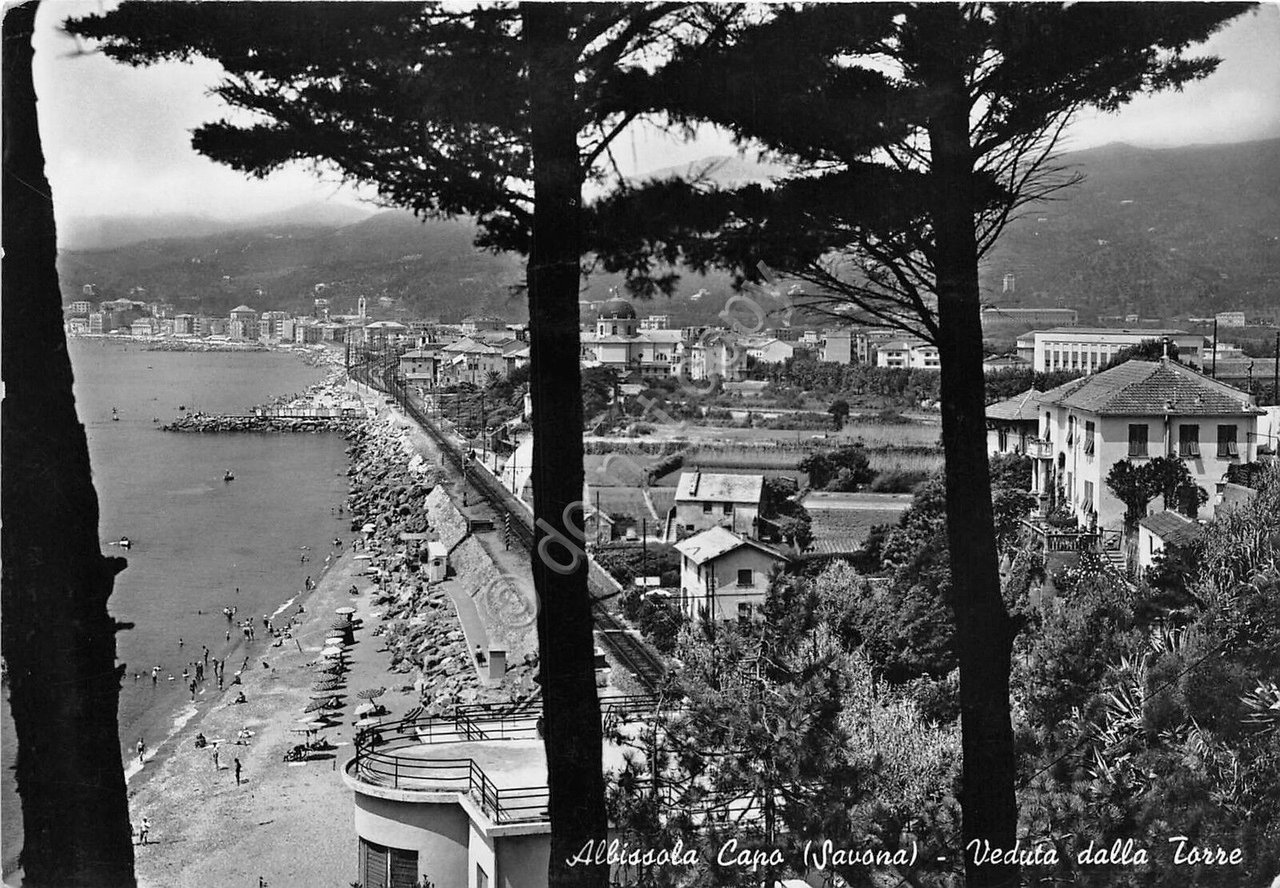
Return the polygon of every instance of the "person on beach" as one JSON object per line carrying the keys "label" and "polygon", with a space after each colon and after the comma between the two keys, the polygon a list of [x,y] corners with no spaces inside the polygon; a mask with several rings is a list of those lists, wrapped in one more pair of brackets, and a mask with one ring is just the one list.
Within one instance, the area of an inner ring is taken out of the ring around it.
{"label": "person on beach", "polygon": [[149,818],[145,816],[141,820],[141,824],[138,831],[139,843],[144,845],[149,843],[149,834],[151,826]]}
{"label": "person on beach", "polygon": [[140,765],[144,763],[144,757],[146,746],[144,739],[140,735],[136,748]]}
{"label": "person on beach", "polygon": [[214,744],[212,750],[212,757],[215,770],[216,771],[220,770],[219,751],[217,744]]}
{"label": "person on beach", "polygon": [[192,679],[189,684],[189,688],[191,696],[190,698],[191,702],[194,702],[196,694],[197,685],[196,681]]}
{"label": "person on beach", "polygon": [[227,628],[226,633],[226,641],[229,642],[231,637],[231,630]]}
{"label": "person on beach", "polygon": [[159,666],[153,668],[151,674],[153,685],[158,684]]}
{"label": "person on beach", "polygon": [[185,643],[182,637],[180,637],[178,643],[179,648],[181,649],[184,645]]}
{"label": "person on beach", "polygon": [[237,756],[234,760],[234,770],[236,785],[239,786],[241,782],[242,764]]}
{"label": "person on beach", "polygon": [[203,651],[203,664],[207,667],[209,659],[209,650],[207,645],[202,645]]}

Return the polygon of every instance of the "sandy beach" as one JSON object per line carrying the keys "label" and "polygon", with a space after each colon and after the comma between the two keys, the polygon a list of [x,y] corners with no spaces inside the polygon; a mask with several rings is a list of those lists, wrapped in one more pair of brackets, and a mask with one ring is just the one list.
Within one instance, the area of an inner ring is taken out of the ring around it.
{"label": "sandy beach", "polygon": [[[405,563],[399,533],[426,520],[418,498],[434,487],[428,466],[438,459],[417,429],[363,391],[362,398],[380,409],[367,431],[352,438],[352,491],[347,504],[353,528],[371,528],[368,549],[354,550],[366,533],[348,532],[312,592],[299,596],[305,612],[293,622],[292,635],[276,648],[260,626],[239,685],[228,684],[221,693],[209,681],[195,699],[197,712],[176,736],[176,747],[161,750],[130,782],[130,811],[135,827],[146,816],[151,825],[148,843],[135,846],[138,883],[146,888],[257,888],[260,878],[269,886],[349,886],[357,877],[357,849],[351,794],[342,781],[341,770],[354,753],[357,691],[380,687],[388,689],[379,700],[395,719],[413,708],[448,709],[456,702],[521,698],[531,668],[517,660],[504,683],[484,688],[469,652],[503,622],[477,612],[469,593],[498,572],[478,542],[470,540],[457,549],[459,575],[427,589],[411,563]],[[286,751],[304,740],[304,713],[320,674],[316,666],[340,607],[355,607],[357,624],[337,726],[318,733],[337,747],[302,762],[284,762]],[[366,550],[389,568],[379,577],[364,575]],[[457,525],[462,518],[436,494],[442,510],[434,519]],[[519,657],[532,641],[518,632],[507,648]],[[197,749],[193,740],[201,732],[212,745]],[[242,783],[236,786],[234,761],[242,765]],[[241,744],[236,741],[242,727],[254,734]],[[296,604],[276,621],[279,626],[296,610]],[[227,681],[241,663],[228,662]],[[242,689],[247,702],[232,703]]]}
{"label": "sandy beach", "polygon": [[[356,849],[350,793],[341,782],[340,769],[352,753],[355,692],[366,687],[390,687],[382,701],[397,715],[416,704],[416,696],[391,688],[385,653],[379,654],[368,595],[352,596],[347,591],[353,582],[366,591],[371,583],[353,574],[358,561],[346,550],[302,602],[307,609],[292,638],[275,648],[259,634],[240,685],[228,684],[222,693],[210,686],[196,698],[199,712],[180,734],[177,748],[169,755],[147,763],[145,775],[130,792],[130,811],[136,826],[145,815],[152,822],[148,844],[135,846],[139,884],[156,888],[257,887],[260,876],[270,885],[348,886],[356,877]],[[356,633],[340,726],[321,733],[339,748],[305,763],[284,763],[285,752],[303,739],[300,722],[318,672],[314,667],[338,607],[354,606],[363,625]],[[197,732],[217,743],[219,766],[215,771],[212,745],[199,750],[193,743]],[[255,734],[242,745],[236,745],[237,732],[244,726]],[[242,764],[242,784],[237,787],[233,768],[236,757]],[[231,703],[243,689],[247,703]]]}

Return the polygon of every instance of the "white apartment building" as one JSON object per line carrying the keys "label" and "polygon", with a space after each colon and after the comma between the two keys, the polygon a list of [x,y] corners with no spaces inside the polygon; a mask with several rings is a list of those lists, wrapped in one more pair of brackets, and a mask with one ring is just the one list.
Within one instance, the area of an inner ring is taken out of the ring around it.
{"label": "white apartment building", "polygon": [[1152,340],[1168,339],[1177,346],[1179,359],[1192,366],[1200,367],[1204,342],[1203,336],[1173,329],[1140,329],[1085,327],[1059,327],[1047,330],[1032,331],[1017,339],[1017,354],[1030,362],[1035,370],[1045,372],[1060,370],[1093,373],[1102,367],[1120,350]]}
{"label": "white apartment building", "polygon": [[1250,395],[1171,360],[1135,361],[1066,383],[1039,396],[1041,419],[1039,438],[1028,443],[1027,452],[1033,459],[1033,493],[1060,496],[1064,504],[1086,525],[1115,530],[1123,526],[1125,506],[1105,483],[1114,464],[1126,460],[1137,462],[1164,455],[1181,458],[1198,484],[1210,495],[1204,513],[1211,516],[1218,484],[1224,480],[1228,466],[1255,460],[1260,411]]}
{"label": "white apartment building", "polygon": [[875,346],[875,363],[876,367],[891,368],[941,370],[938,347],[920,340],[890,340]]}

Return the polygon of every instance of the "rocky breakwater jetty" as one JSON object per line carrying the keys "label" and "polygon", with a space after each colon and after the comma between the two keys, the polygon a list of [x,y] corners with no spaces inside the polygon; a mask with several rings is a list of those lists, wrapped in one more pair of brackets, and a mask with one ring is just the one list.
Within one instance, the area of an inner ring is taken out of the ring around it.
{"label": "rocky breakwater jetty", "polygon": [[[526,665],[509,672],[510,679],[490,688],[482,685],[476,673],[473,656],[450,595],[441,583],[431,583],[427,575],[427,543],[436,540],[452,550],[466,533],[465,518],[452,505],[442,485],[444,474],[416,452],[407,432],[378,422],[349,433],[350,487],[348,502],[352,530],[365,534],[364,550],[377,577],[372,595],[382,614],[383,638],[393,670],[413,682],[401,688],[416,693],[427,715],[447,715],[455,705],[476,702],[506,702],[527,696]],[[475,586],[468,577],[454,574],[448,581],[465,590]]]}
{"label": "rocky breakwater jetty", "polygon": [[355,430],[364,423],[363,417],[340,416],[284,416],[265,414],[236,415],[192,413],[183,416],[173,422],[160,426],[161,431],[198,433],[247,432],[323,432],[334,431],[345,432]]}
{"label": "rocky breakwater jetty", "polygon": [[334,367],[324,380],[307,388],[304,392],[278,396],[269,404],[261,405],[244,414],[208,414],[200,412],[188,413],[171,423],[161,426],[162,431],[211,433],[224,432],[317,432],[328,431],[351,432],[365,425],[368,414],[363,404],[345,389],[343,370]]}

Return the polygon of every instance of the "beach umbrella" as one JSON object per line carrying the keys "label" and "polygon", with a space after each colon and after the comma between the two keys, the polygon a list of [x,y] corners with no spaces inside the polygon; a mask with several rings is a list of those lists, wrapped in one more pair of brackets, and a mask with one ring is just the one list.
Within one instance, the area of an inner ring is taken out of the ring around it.
{"label": "beach umbrella", "polygon": [[326,702],[328,698],[325,699],[313,700],[309,703],[304,710],[305,713],[313,713],[326,708]]}
{"label": "beach umbrella", "polygon": [[348,616],[356,614],[356,609],[349,606],[335,608],[335,613]]}
{"label": "beach umbrella", "polygon": [[333,698],[341,695],[337,692],[333,690],[323,691],[314,692],[310,695],[312,700],[319,699],[324,700]]}
{"label": "beach umbrella", "polygon": [[335,646],[331,646],[321,650],[321,656],[328,658],[335,658],[343,656],[344,652],[341,648]]}
{"label": "beach umbrella", "polygon": [[347,643],[345,637],[341,636],[330,636],[325,639],[325,644],[332,646],[343,645]]}
{"label": "beach umbrella", "polygon": [[318,670],[322,673],[334,675],[341,674],[347,670],[346,664],[342,662],[334,660],[320,665]]}
{"label": "beach umbrella", "polygon": [[340,678],[333,677],[324,679],[315,683],[312,688],[313,691],[332,691],[342,687],[346,683]]}
{"label": "beach umbrella", "polygon": [[361,699],[372,701],[386,693],[386,687],[379,687],[377,688],[371,688],[363,689],[357,692],[356,696]]}
{"label": "beach umbrella", "polygon": [[368,717],[359,720],[354,723],[354,726],[360,728],[365,728],[382,724],[380,718]]}

